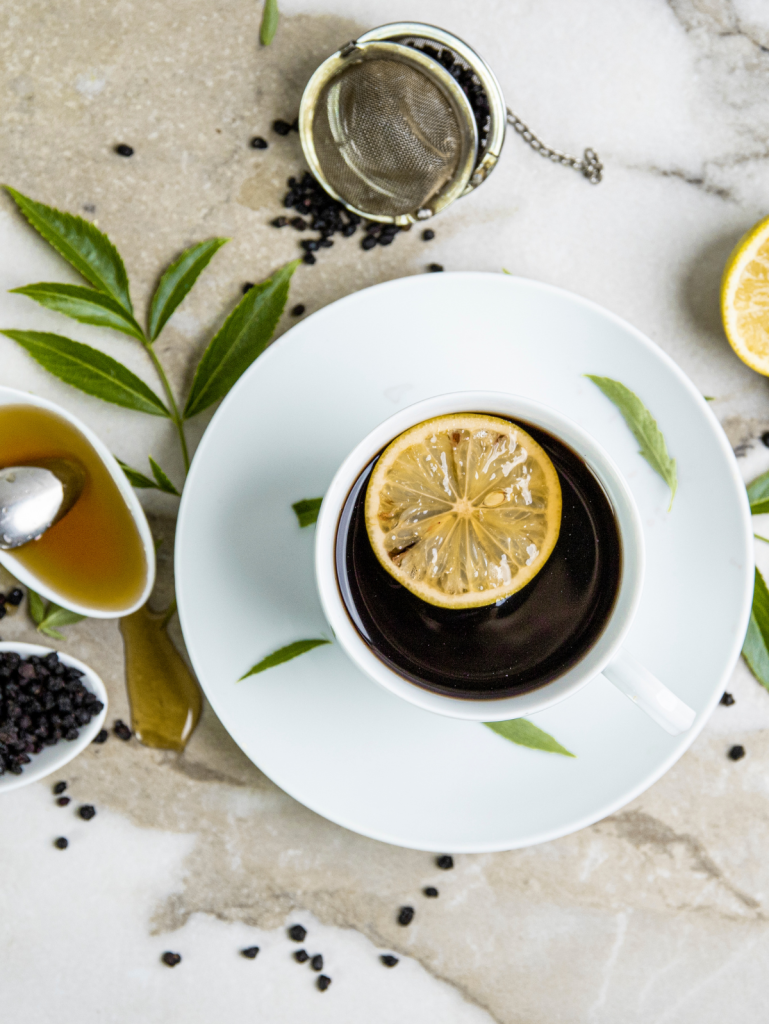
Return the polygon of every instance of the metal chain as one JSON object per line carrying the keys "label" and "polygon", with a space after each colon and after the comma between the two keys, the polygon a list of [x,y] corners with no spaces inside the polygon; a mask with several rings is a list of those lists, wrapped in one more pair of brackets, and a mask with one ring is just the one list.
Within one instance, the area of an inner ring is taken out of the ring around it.
{"label": "metal chain", "polygon": [[507,108],[507,121],[532,149],[536,150],[540,155],[564,166],[570,167],[582,174],[592,184],[601,183],[603,166],[596,152],[591,148],[585,149],[581,160],[549,147],[540,140],[517,115]]}

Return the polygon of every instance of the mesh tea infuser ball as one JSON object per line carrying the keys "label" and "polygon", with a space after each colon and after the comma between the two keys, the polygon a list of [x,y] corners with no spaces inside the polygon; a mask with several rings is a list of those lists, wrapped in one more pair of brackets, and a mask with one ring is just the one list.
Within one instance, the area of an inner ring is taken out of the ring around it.
{"label": "mesh tea infuser ball", "polygon": [[406,225],[429,218],[481,184],[498,162],[508,122],[540,154],[579,171],[593,183],[600,182],[602,166],[594,151],[587,149],[581,161],[545,146],[507,107],[493,72],[472,48],[450,33],[432,26],[405,22],[378,27],[346,45],[320,65],[305,88],[299,114],[300,138],[310,169],[325,190],[351,210],[370,220]]}

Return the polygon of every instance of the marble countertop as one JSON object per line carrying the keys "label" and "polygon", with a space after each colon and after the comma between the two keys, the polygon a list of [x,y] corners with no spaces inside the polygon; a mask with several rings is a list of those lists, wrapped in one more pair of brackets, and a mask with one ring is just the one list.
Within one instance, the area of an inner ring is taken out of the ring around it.
{"label": "marble countertop", "polygon": [[[229,1021],[444,1024],[708,1024],[765,1022],[769,820],[769,697],[740,662],[729,687],[737,703],[718,709],[691,749],[665,777],[626,809],[575,835],[525,851],[457,857],[453,872],[438,871],[432,856],[373,842],[323,820],[278,790],[234,745],[209,708],[182,756],[116,739],[88,750],[64,771],[73,804],[56,808],[48,780],[0,799],[0,987],[4,1017],[35,1022]],[[436,219],[429,246],[414,232],[370,253],[343,239],[313,267],[299,267],[291,294],[310,311],[378,281],[422,272],[434,260],[451,270],[507,270],[569,288],[628,319],[670,354],[713,402],[748,479],[769,467],[767,382],[739,363],[723,337],[718,312],[719,274],[734,243],[769,207],[769,11],[757,0],[537,0],[410,0],[281,0],[282,21],[270,49],[257,46],[260,6],[252,0],[87,0],[25,0],[2,11],[0,40],[0,163],[3,181],[40,200],[89,217],[111,236],[127,260],[136,306],[142,311],[160,270],[187,244],[218,234],[231,238],[169,325],[160,344],[175,387],[187,386],[196,357],[248,281],[260,280],[296,253],[297,236],[268,226],[280,207],[286,177],[303,167],[298,139],[271,134],[273,119],[294,117],[304,83],[322,58],[362,29],[400,18],[438,23],[466,38],[494,68],[509,104],[549,142],[576,154],[592,145],[605,163],[605,181],[596,188],[509,138],[499,167],[483,188]],[[0,382],[46,396],[78,414],[125,462],[143,465],[149,452],[177,479],[182,470],[169,424],[91,400],[47,375],[8,339],[0,337]],[[0,327],[63,331],[62,320],[6,289],[38,280],[73,280],[64,264],[26,227],[5,195],[0,200]],[[119,629],[114,622],[87,621],[68,628],[64,647],[100,671],[110,691],[110,720],[128,717]],[[171,595],[175,498],[143,494],[154,530],[162,538],[157,603]],[[142,351],[127,338],[69,321],[65,332],[115,355],[151,382]],[[310,970],[294,963],[285,927],[299,921],[309,929],[306,948],[323,954],[333,987],[321,995]],[[3,639],[36,639],[24,610],[0,623]],[[419,900],[419,915],[406,930],[394,921],[398,906]],[[72,810],[85,801],[97,807],[97,818],[83,822]],[[184,956],[173,972],[158,960],[165,949]],[[255,133],[270,139],[268,151],[248,148]],[[735,742],[748,754],[735,764],[725,754]],[[380,965],[383,951],[401,958],[394,971]],[[113,153],[121,141],[136,149],[130,160]],[[418,892],[433,883],[440,899],[426,902]],[[252,944],[262,948],[255,962],[238,954]],[[65,853],[51,844],[62,833],[71,840]],[[190,435],[196,443],[207,421],[202,416]],[[758,560],[769,571],[769,544]]]}

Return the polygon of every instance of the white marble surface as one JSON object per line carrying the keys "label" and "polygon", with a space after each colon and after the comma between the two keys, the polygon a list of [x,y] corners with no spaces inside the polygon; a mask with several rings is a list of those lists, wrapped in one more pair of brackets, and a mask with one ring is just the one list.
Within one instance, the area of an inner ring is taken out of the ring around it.
{"label": "white marble surface", "polygon": [[[289,799],[243,759],[209,711],[181,759],[115,740],[86,752],[66,773],[75,803],[57,809],[45,782],[11,794],[0,802],[0,985],[4,1016],[35,1021],[251,1021],[497,1021],[506,1024],[712,1024],[765,1021],[765,964],[769,943],[765,906],[769,889],[769,696],[740,664],[731,685],[738,703],[717,709],[704,734],[669,775],[623,812],[575,836],[524,852],[459,858],[454,873],[437,872],[429,857],[364,840],[321,820]],[[471,6],[451,0],[280,0],[284,18],[270,51],[257,46],[259,6],[251,1],[153,0],[0,3],[0,166],[3,180],[43,201],[78,212],[88,205],[125,255],[140,310],[159,271],[187,243],[219,233],[233,237],[169,326],[160,349],[181,389],[200,350],[247,280],[258,280],[294,253],[297,236],[267,226],[279,209],[283,180],[300,166],[298,142],[269,134],[271,120],[294,114],[304,80],[326,53],[361,29],[403,17],[441,24],[473,43],[495,69],[510,105],[548,141],[574,153],[591,144],[606,164],[605,181],[595,188],[508,139],[501,165],[481,191],[435,220],[436,240],[426,247],[415,233],[365,255],[353,241],[339,243],[313,268],[299,268],[291,296],[311,309],[379,280],[420,272],[433,259],[452,269],[508,270],[571,288],[630,320],[670,353],[708,396],[739,453],[746,479],[769,467],[769,450],[757,439],[769,426],[767,383],[735,360],[719,326],[717,291],[721,268],[733,244],[769,207],[769,8],[758,0],[484,0]],[[39,279],[74,280],[3,199],[0,203],[0,326],[58,331],[108,350],[153,384],[151,371],[130,339],[61,320],[5,289]],[[101,405],[50,378],[10,341],[0,337],[0,381],[55,399],[85,419],[124,460],[139,465],[150,452],[178,479],[181,469],[167,423]],[[101,671],[111,692],[111,717],[127,716],[119,634],[114,624],[82,624],[69,629],[65,646]],[[320,995],[307,968],[294,964],[283,928],[298,919],[311,928],[307,949],[323,951],[333,986]],[[156,528],[170,539],[175,499],[148,497]],[[35,636],[23,613],[2,623],[3,638]],[[393,914],[406,901],[419,908],[414,926],[398,929]],[[78,802],[95,802],[100,813],[88,824],[72,815]],[[179,950],[185,959],[173,972],[158,962],[164,949]],[[392,972],[379,965],[377,954],[393,949],[403,960]],[[255,154],[246,143],[257,132],[271,139],[269,151]],[[110,151],[116,142],[131,142],[137,154],[123,162]],[[256,943],[263,949],[254,963],[237,956],[238,948]],[[437,901],[424,901],[418,889],[434,882],[442,891]],[[741,741],[748,757],[733,764],[724,752]],[[58,833],[72,840],[65,853],[50,845]],[[160,590],[169,593],[170,571],[166,554]],[[769,544],[758,561],[769,572]]]}

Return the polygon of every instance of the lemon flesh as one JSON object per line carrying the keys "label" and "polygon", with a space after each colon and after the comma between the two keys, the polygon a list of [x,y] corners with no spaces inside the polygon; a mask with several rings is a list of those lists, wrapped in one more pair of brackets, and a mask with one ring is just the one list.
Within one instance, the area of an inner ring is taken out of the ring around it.
{"label": "lemon flesh", "polygon": [[724,271],[721,290],[721,311],[725,330],[731,346],[742,361],[761,374],[769,375],[769,217],[755,226],[737,245],[731,255]]}
{"label": "lemon flesh", "polygon": [[365,514],[368,535],[377,558],[388,573],[428,604],[462,610],[492,604],[513,594],[529,583],[545,564],[558,540],[561,518],[561,491],[557,473],[547,453],[523,428],[508,420],[483,414],[456,414],[439,417],[416,425],[395,439],[377,461],[367,488]]}

